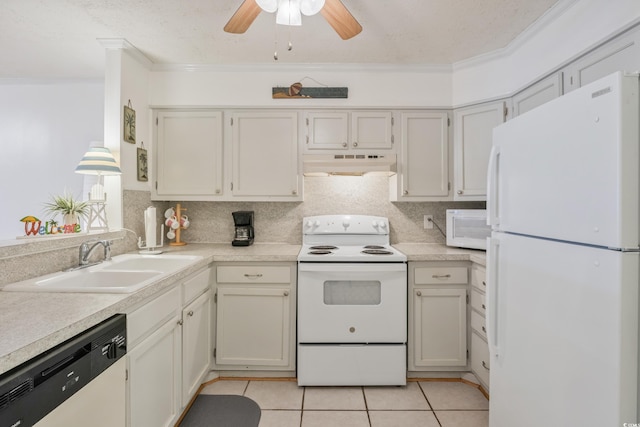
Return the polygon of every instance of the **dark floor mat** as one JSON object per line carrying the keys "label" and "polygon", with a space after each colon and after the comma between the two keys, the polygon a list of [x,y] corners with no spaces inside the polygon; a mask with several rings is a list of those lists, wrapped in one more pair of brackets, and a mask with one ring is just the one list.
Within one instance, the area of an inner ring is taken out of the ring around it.
{"label": "dark floor mat", "polygon": [[243,396],[231,395],[199,395],[196,399],[181,423],[179,427],[257,427],[259,423],[261,412],[259,407],[256,402]]}

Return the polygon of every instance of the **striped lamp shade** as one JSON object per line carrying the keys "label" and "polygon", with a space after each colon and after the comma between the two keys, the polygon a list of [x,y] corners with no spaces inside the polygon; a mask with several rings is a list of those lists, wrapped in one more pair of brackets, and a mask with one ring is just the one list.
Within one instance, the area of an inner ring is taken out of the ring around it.
{"label": "striped lamp shade", "polygon": [[84,155],[75,170],[76,173],[84,174],[103,175],[118,175],[122,173],[120,168],[115,159],[108,148],[100,147],[91,147]]}

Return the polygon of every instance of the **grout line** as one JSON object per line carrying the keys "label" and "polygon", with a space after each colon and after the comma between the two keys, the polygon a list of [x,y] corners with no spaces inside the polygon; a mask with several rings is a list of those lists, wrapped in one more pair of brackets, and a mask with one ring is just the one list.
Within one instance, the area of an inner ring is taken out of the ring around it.
{"label": "grout line", "polygon": [[300,414],[300,423],[299,427],[302,427],[302,423],[304,411],[304,404],[306,392],[307,387],[303,387],[302,404],[301,403]]}
{"label": "grout line", "polygon": [[439,426],[442,427],[442,424],[437,416],[436,412],[428,398],[427,399],[426,393],[422,387],[420,383],[420,381],[417,381],[418,386],[428,404],[430,409],[434,416],[434,417],[438,423]]}

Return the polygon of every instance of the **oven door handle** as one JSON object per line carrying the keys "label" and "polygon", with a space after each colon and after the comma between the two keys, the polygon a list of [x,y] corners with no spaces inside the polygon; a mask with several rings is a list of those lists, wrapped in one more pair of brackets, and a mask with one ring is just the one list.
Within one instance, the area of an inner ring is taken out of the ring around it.
{"label": "oven door handle", "polygon": [[300,262],[298,265],[298,270],[306,272],[403,272],[407,271],[407,263],[377,263],[373,262],[367,263],[310,263]]}

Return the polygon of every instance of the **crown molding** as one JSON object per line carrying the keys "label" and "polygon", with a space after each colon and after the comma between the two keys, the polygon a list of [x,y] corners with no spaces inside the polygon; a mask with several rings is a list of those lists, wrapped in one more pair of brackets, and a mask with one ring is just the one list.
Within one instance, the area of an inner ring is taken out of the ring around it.
{"label": "crown molding", "polygon": [[121,50],[128,53],[130,56],[148,69],[151,69],[154,65],[152,61],[139,50],[132,44],[125,39],[121,38],[99,38],[95,40],[97,40],[100,45],[106,49],[117,50]]}
{"label": "crown molding", "polygon": [[581,0],[561,0],[550,8],[540,17],[530,25],[504,48],[499,49],[480,55],[453,63],[452,70],[456,71],[476,66],[509,56],[519,49],[525,43],[540,33],[547,27],[554,22],[568,10]]}

